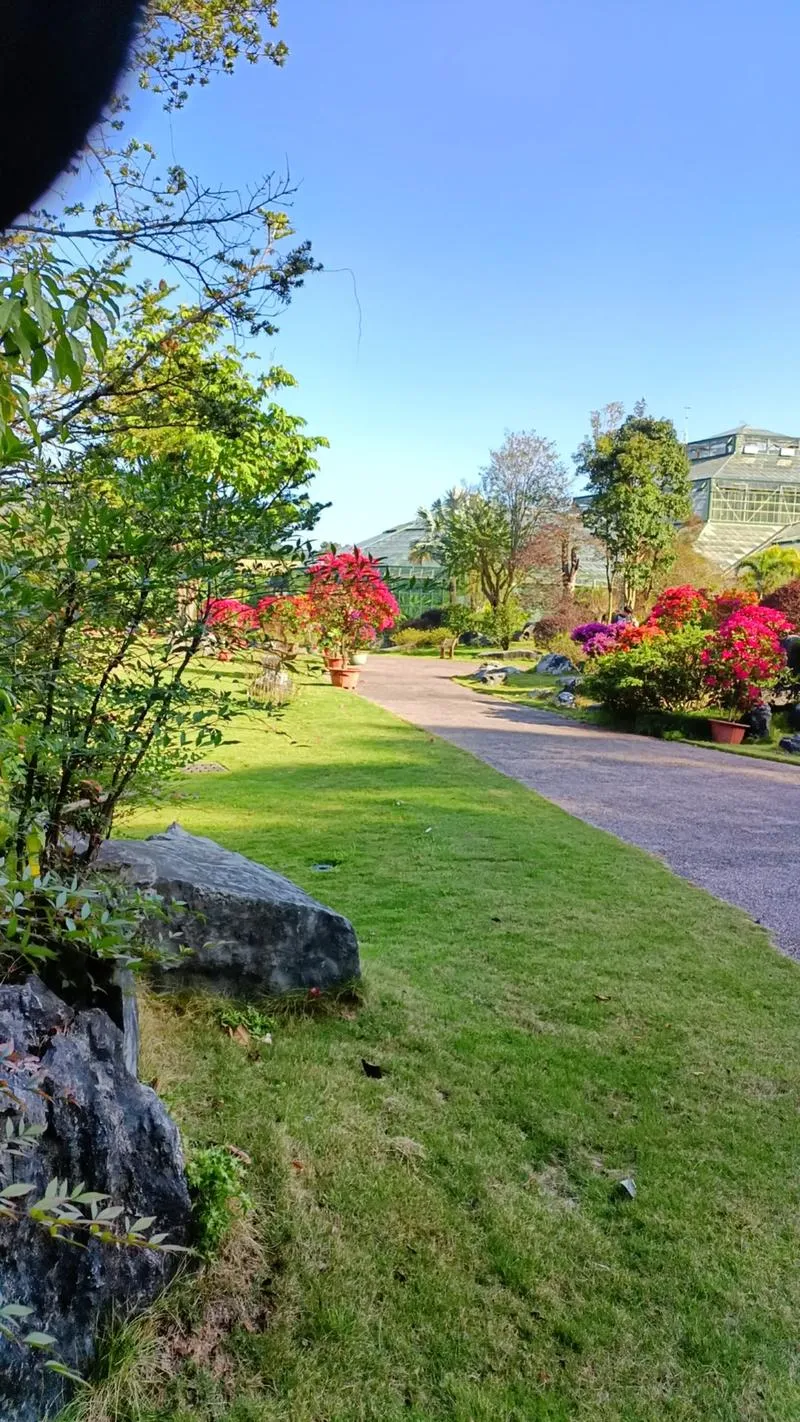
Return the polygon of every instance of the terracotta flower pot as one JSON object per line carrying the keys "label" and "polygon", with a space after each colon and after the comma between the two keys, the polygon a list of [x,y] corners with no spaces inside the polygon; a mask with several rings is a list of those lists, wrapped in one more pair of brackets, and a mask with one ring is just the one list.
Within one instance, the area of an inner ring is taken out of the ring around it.
{"label": "terracotta flower pot", "polygon": [[729,721],[722,719],[710,718],[710,724],[712,740],[718,743],[736,745],[741,744],[748,729],[747,724]]}
{"label": "terracotta flower pot", "polygon": [[330,670],[330,678],[333,685],[342,689],[355,690],[358,684],[359,678],[359,668],[352,666],[336,668]]}
{"label": "terracotta flower pot", "polygon": [[323,658],[326,666],[329,671],[340,669],[345,666],[344,658],[330,653],[324,653]]}

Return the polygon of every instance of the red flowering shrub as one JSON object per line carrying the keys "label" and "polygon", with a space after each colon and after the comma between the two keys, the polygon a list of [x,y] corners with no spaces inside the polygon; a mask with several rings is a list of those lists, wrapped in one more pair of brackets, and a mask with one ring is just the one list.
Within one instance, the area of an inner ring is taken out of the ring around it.
{"label": "red flowering shrub", "polygon": [[783,614],[795,632],[800,631],[800,579],[795,579],[785,584],[774,592],[764,597],[762,605],[776,610]]}
{"label": "red flowering shrub", "polygon": [[249,635],[258,625],[258,616],[253,608],[237,599],[229,598],[209,599],[206,607],[204,619],[207,627],[211,628],[221,650],[227,652],[247,645]]}
{"label": "red flowering shrub", "polygon": [[259,626],[269,641],[290,650],[307,641],[312,623],[312,610],[309,599],[306,595],[265,596],[257,603],[256,612]]}
{"label": "red flowering shrub", "polygon": [[639,646],[643,643],[666,635],[664,630],[659,624],[647,622],[638,625],[631,623],[615,624],[614,650],[625,650]]}
{"label": "red flowering shrub", "polygon": [[312,620],[319,631],[322,646],[347,660],[354,651],[372,644],[380,632],[391,629],[400,613],[399,605],[382,577],[378,562],[356,548],[351,552],[324,554],[311,568],[311,580],[307,596]]}
{"label": "red flowering shrub", "polygon": [[658,598],[650,614],[649,621],[659,626],[665,631],[675,631],[686,625],[699,624],[709,609],[709,600],[705,591],[688,584],[665,589]]}
{"label": "red flowering shrub", "polygon": [[730,615],[719,627],[702,654],[706,685],[715,704],[733,714],[743,714],[762,699],[764,690],[771,685],[786,667],[786,657],[779,640],[790,631],[790,624],[781,612],[762,606],[744,606]]}

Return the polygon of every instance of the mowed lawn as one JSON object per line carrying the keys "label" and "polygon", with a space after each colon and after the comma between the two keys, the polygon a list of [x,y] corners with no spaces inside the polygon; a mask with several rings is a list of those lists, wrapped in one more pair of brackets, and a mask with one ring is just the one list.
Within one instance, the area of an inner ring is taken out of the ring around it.
{"label": "mowed lawn", "polygon": [[[161,1000],[145,1009],[147,1075],[157,1076],[189,1142],[233,1144],[250,1155],[249,1186],[256,1208],[229,1258],[191,1306],[202,1344],[149,1343],[167,1369],[148,1360],[143,1382],[132,1377],[116,1416],[152,1422],[529,1422],[533,1419],[795,1419],[799,1416],[798,1323],[800,1316],[800,974],[746,918],[672,876],[655,861],[570,817],[456,749],[407,726],[352,694],[306,685],[276,733],[245,722],[237,745],[214,752],[229,774],[187,777],[183,804],[137,814],[134,833],[149,833],[173,818],[283,872],[354,920],[363,952],[364,1001],[320,1012],[276,1015],[272,1045],[244,1047],[224,1034],[209,1003]],[[362,1057],[382,1068],[382,1079],[365,1076]],[[624,1177],[635,1180],[635,1200],[618,1189]],[[214,1289],[239,1298],[231,1309]]]}

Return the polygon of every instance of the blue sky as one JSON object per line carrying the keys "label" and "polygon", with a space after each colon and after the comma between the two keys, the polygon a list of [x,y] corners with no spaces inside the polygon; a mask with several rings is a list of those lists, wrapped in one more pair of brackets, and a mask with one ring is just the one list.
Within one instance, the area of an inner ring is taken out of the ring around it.
{"label": "blue sky", "polygon": [[293,52],[283,72],[264,65],[216,82],[175,121],[176,157],[230,183],[287,163],[301,185],[292,216],[330,272],[311,279],[262,353],[293,370],[301,385],[291,402],[329,441],[317,493],[332,504],[320,527],[321,536],[349,542],[401,521],[454,483],[473,479],[506,430],[534,427],[571,456],[586,428],[590,408],[645,395],[654,413],[669,415],[695,438],[744,421],[800,433],[800,183],[798,179],[800,6],[788,0],[494,0],[283,0],[281,32]]}

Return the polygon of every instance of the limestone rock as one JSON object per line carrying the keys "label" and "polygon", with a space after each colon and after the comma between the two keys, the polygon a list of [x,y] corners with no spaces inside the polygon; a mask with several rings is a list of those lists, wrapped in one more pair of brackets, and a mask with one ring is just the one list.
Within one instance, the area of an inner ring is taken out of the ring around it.
{"label": "limestone rock", "polygon": [[148,920],[147,933],[151,940],[170,955],[162,970],[168,986],[189,986],[233,996],[261,996],[311,988],[329,989],[360,976],[358,945],[352,925],[341,915],[318,902],[286,878],[244,856],[225,849],[208,838],[191,835],[176,823],[145,841],[114,840],[104,843],[97,861],[99,869],[120,871],[126,881],[159,894],[167,904],[167,918]]}
{"label": "limestone rock", "polygon": [[549,653],[542,657],[535,669],[537,673],[559,676],[575,674],[577,670],[569,657],[556,653]]}
{"label": "limestone rock", "polygon": [[772,717],[772,712],[769,704],[763,703],[752,707],[745,719],[748,726],[748,731],[750,738],[758,740],[768,740],[770,735],[770,729]]}
{"label": "limestone rock", "polygon": [[[122,1035],[102,1009],[75,1012],[34,977],[23,985],[0,987],[0,1041],[13,1043],[16,1055],[3,1065],[13,1096],[0,1092],[0,1116],[29,1123],[46,1129],[26,1156],[10,1161],[6,1151],[0,1152],[4,1186],[10,1179],[35,1183],[38,1198],[53,1177],[109,1195],[131,1220],[152,1215],[174,1244],[186,1242],[190,1210],[178,1131],[157,1095],[130,1075],[124,1064]],[[83,1237],[83,1249],[51,1237],[40,1224],[2,1222],[4,1248],[0,1251],[0,1298],[33,1308],[25,1327],[50,1333],[57,1341],[56,1356],[81,1373],[91,1361],[98,1325],[113,1310],[120,1315],[149,1303],[160,1292],[174,1267],[176,1255],[137,1248],[115,1247]],[[49,1355],[0,1337],[0,1415],[4,1422],[38,1422],[57,1414],[65,1395],[62,1380],[42,1365]]]}

